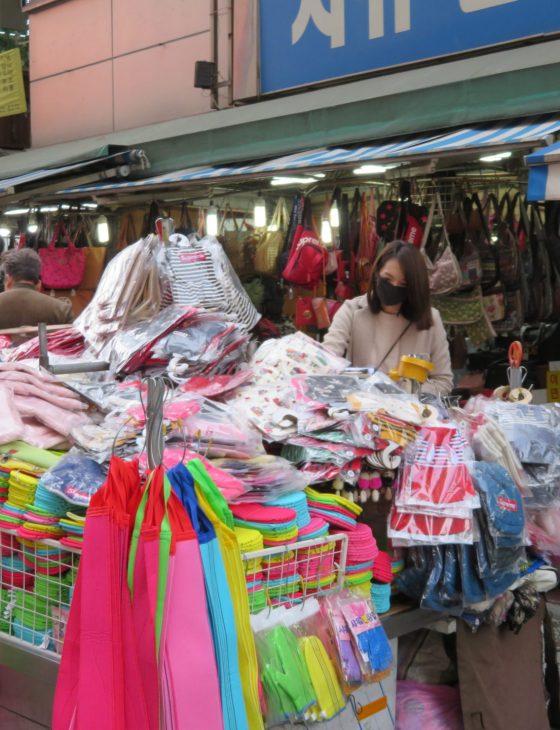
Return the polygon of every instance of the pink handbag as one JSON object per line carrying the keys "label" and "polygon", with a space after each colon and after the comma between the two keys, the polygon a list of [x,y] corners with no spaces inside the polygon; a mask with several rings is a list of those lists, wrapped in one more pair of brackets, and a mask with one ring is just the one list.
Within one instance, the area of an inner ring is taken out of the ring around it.
{"label": "pink handbag", "polygon": [[[68,234],[66,227],[63,222],[58,222],[55,228],[53,237],[47,248],[39,249],[38,253],[41,259],[41,279],[43,286],[47,289],[73,289],[79,287],[84,277],[86,264],[86,257],[84,249],[76,247],[74,242]],[[67,241],[67,247],[55,247],[61,232]]]}

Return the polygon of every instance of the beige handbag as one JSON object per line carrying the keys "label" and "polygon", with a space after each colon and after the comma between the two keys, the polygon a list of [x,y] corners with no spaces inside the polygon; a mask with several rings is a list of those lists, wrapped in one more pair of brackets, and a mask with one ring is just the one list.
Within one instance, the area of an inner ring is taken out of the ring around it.
{"label": "beige handbag", "polygon": [[278,274],[278,260],[284,245],[287,230],[289,223],[289,216],[284,198],[280,198],[278,202],[274,213],[270,225],[257,245],[254,258],[254,268],[257,273],[265,275],[274,276]]}
{"label": "beige handbag", "polygon": [[[439,192],[436,192],[433,198],[421,246],[421,250],[427,267],[431,293],[435,295],[444,295],[454,293],[460,289],[462,284],[462,275],[460,266],[451,248],[445,225],[445,218]],[[433,262],[430,258],[425,249],[432,226],[436,205],[442,221],[441,239]]]}

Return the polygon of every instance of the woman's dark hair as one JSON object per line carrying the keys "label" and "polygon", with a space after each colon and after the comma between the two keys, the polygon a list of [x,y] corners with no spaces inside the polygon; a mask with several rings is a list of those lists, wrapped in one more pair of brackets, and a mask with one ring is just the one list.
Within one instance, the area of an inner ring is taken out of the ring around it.
{"label": "woman's dark hair", "polygon": [[395,241],[386,246],[373,264],[367,295],[369,307],[375,315],[383,309],[375,288],[377,276],[387,262],[391,259],[397,259],[405,275],[406,287],[406,298],[402,305],[401,314],[407,319],[415,324],[419,330],[427,330],[433,325],[428,274],[424,259],[420,251],[414,245],[399,241]]}

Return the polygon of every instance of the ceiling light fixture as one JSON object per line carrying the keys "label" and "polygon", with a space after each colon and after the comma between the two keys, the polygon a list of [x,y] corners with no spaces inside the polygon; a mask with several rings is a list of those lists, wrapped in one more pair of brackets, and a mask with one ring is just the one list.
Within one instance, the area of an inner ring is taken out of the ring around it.
{"label": "ceiling light fixture", "polygon": [[513,155],[511,151],[506,151],[504,152],[483,156],[478,159],[482,162],[497,162],[509,158]]}
{"label": "ceiling light fixture", "polygon": [[270,181],[271,186],[298,185],[308,185],[317,182],[317,179],[312,177],[286,177],[283,176],[279,177],[275,177]]}

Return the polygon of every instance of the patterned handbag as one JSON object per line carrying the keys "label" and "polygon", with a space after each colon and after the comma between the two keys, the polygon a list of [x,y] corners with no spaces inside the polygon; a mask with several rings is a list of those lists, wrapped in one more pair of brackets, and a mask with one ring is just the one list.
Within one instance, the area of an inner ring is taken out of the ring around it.
{"label": "patterned handbag", "polygon": [[491,242],[491,239],[483,209],[478,195],[476,193],[472,195],[471,204],[471,209],[469,213],[469,229],[472,240],[478,251],[481,263],[481,283],[483,291],[491,289],[499,282],[499,275],[498,258],[496,248]]}
{"label": "patterned handbag", "polygon": [[[433,198],[420,249],[424,257],[428,271],[430,290],[433,295],[441,295],[450,294],[459,290],[462,283],[462,273],[458,262],[451,248],[446,230],[440,194],[437,192]],[[425,249],[431,231],[436,204],[442,219],[441,237],[433,262],[427,254]]]}
{"label": "patterned handbag", "polygon": [[[68,234],[65,224],[61,221],[56,224],[52,239],[48,246],[38,250],[41,261],[41,279],[43,286],[47,289],[74,289],[79,287],[83,280],[86,264],[86,256],[83,248],[78,248]],[[62,233],[67,243],[66,247],[55,247]]]}
{"label": "patterned handbag", "polygon": [[485,317],[482,298],[479,291],[455,294],[452,296],[434,296],[432,302],[434,307],[438,309],[442,318],[443,323],[447,325],[467,325],[474,324]]}

